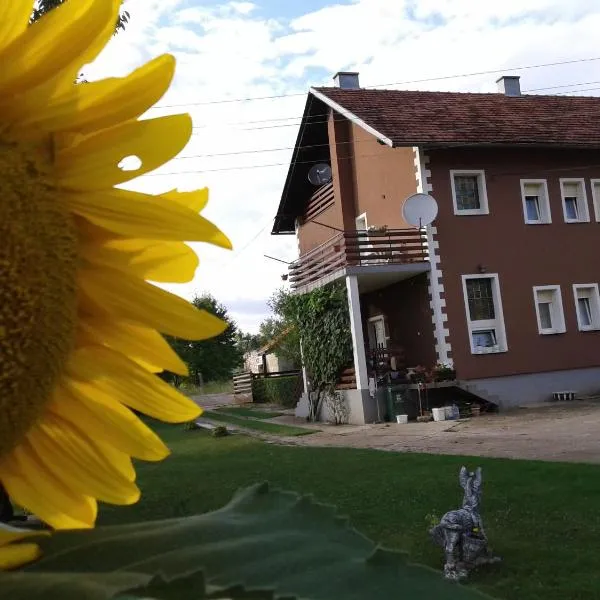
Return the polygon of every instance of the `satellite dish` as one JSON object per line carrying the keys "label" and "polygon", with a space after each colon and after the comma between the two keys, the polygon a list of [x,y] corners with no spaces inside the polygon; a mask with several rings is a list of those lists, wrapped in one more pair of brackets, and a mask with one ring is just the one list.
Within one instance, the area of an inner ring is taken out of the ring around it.
{"label": "satellite dish", "polygon": [[310,183],[316,186],[323,185],[330,182],[332,178],[332,172],[331,168],[328,164],[324,163],[320,163],[312,166],[308,173],[308,179]]}
{"label": "satellite dish", "polygon": [[413,226],[421,228],[430,224],[434,221],[438,213],[438,205],[435,199],[431,196],[427,194],[418,193],[408,197],[404,202],[402,209],[402,215],[405,221]]}

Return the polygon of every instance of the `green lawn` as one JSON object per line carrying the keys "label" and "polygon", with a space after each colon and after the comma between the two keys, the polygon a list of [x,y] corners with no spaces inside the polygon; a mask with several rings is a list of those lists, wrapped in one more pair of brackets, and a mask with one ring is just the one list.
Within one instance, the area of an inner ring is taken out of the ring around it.
{"label": "green lawn", "polygon": [[315,433],[316,429],[311,429],[266,422],[261,420],[244,418],[216,411],[204,411],[202,415],[208,419],[262,432],[280,436],[292,436],[307,435]]}
{"label": "green lawn", "polygon": [[408,550],[412,560],[438,568],[442,565],[442,551],[428,541],[426,517],[431,513],[440,514],[457,506],[463,497],[457,481],[458,468],[464,463],[471,467],[481,465],[484,470],[483,518],[493,546],[505,561],[474,576],[472,582],[494,596],[508,600],[589,600],[600,597],[600,467],[489,459],[466,460],[460,457],[394,453],[365,450],[308,448],[272,445],[241,435],[215,439],[201,431],[184,432],[182,426],[160,425],[154,427],[173,449],[173,455],[163,463],[138,465],[139,481],[143,494],[142,500],[133,507],[103,507],[100,520],[105,524],[179,516],[208,511],[223,506],[239,487],[266,480],[283,488],[314,494],[318,500],[336,505],[361,532],[389,547]]}
{"label": "green lawn", "polygon": [[219,412],[241,417],[247,417],[259,419],[271,419],[283,415],[283,412],[270,411],[251,408],[243,407],[225,407],[216,409]]}

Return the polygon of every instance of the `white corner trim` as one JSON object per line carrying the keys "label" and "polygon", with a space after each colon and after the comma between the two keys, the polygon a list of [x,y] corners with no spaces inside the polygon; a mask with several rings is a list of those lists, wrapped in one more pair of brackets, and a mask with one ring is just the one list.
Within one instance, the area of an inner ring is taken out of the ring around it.
{"label": "white corner trim", "polygon": [[351,112],[344,108],[324,94],[310,87],[309,93],[326,104],[331,108],[357,125],[386,144],[386,145],[393,148],[393,143],[391,139],[385,136],[366,123],[361,119]]}
{"label": "white corner trim", "polygon": [[[455,169],[450,171],[450,179],[454,212],[455,215],[460,216],[482,215],[486,215],[490,214],[485,173],[485,170]],[[469,175],[477,177],[480,190],[480,209],[465,209],[459,210],[457,204],[455,181],[455,175]]]}
{"label": "white corner trim", "polygon": [[[566,326],[564,314],[564,309],[562,297],[561,285],[544,285],[542,286],[533,286],[534,303],[539,335],[546,335],[566,333]],[[542,329],[538,303],[538,292],[552,292],[556,295],[557,301],[557,307],[559,312],[558,316],[559,320],[558,326],[551,329]]]}
{"label": "white corner trim", "polygon": [[[508,346],[503,308],[499,277],[498,273],[488,273],[484,274],[461,274],[465,314],[468,328],[470,349],[472,354],[478,354],[501,353],[508,351]],[[471,321],[466,282],[470,279],[492,279],[493,283],[492,291],[496,318],[489,321]],[[496,345],[490,348],[476,348],[473,343],[473,331],[495,329],[496,331]]]}
{"label": "white corner trim", "polygon": [[[453,361],[450,357],[452,350],[451,344],[446,340],[450,333],[446,325],[447,321],[447,316],[445,312],[446,302],[441,296],[444,292],[440,262],[439,243],[435,238],[438,229],[433,225],[428,225],[425,229],[431,269],[428,274],[429,281],[428,292],[431,297],[430,306],[432,313],[432,322],[434,333],[436,354],[438,362],[453,365]],[[413,147],[417,193],[433,193],[433,187],[429,181],[432,172],[426,168],[429,158],[420,147]]]}

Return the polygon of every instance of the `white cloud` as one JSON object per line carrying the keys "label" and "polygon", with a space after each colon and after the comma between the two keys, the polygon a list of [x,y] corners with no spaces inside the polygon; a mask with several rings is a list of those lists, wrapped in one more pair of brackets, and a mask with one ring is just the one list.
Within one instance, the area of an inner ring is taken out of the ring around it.
{"label": "white cloud", "polygon": [[[174,52],[179,62],[173,88],[148,116],[187,111],[194,117],[194,136],[182,155],[158,171],[131,184],[137,189],[158,192],[177,187],[184,190],[209,185],[212,197],[205,213],[230,236],[236,249],[231,253],[199,245],[201,265],[192,284],[171,288],[187,297],[196,291],[209,291],[230,307],[242,327],[255,330],[261,318],[261,305],[280,284],[286,265],[263,258],[265,253],[288,261],[296,256],[295,238],[269,236],[305,100],[304,93],[310,85],[330,84],[330,76],[340,69],[360,69],[362,85],[368,86],[465,73],[552,62],[600,55],[595,42],[600,25],[600,5],[589,0],[504,0],[498,3],[469,0],[358,0],[328,4],[324,0],[322,9],[290,19],[282,15],[292,7],[282,2],[280,14],[265,14],[259,0],[254,3],[238,1],[209,4],[185,0],[129,0],[126,6],[132,17],[126,31],[117,36],[97,61],[85,70],[89,78],[123,74],[162,52]],[[523,89],[535,89],[555,85],[600,80],[600,61],[521,71]],[[417,89],[495,91],[495,74],[449,79],[396,86]],[[216,102],[220,100],[296,94],[288,97],[242,102]]]}

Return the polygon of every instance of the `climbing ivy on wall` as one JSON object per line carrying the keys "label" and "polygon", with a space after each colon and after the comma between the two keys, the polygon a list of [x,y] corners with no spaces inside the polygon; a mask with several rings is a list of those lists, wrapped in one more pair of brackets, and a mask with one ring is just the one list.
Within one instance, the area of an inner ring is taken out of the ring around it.
{"label": "climbing ivy on wall", "polygon": [[313,392],[310,396],[310,420],[316,420],[319,414],[322,402],[325,396],[334,394],[339,375],[352,359],[352,346],[346,286],[340,282],[334,282],[306,294],[298,295],[286,294],[280,298],[278,312],[300,332],[305,367],[308,372]]}

